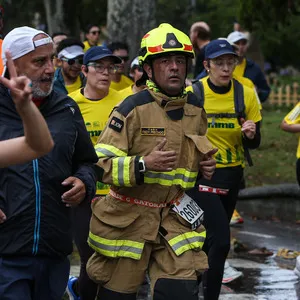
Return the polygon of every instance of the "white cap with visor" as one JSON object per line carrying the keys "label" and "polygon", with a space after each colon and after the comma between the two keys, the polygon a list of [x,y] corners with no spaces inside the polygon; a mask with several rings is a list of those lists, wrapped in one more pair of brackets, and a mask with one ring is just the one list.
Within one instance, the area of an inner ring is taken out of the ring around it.
{"label": "white cap with visor", "polygon": [[[2,56],[3,64],[4,68],[2,76],[4,76],[6,69],[6,60],[5,53],[7,50],[11,53],[12,60],[19,58],[35,50],[37,47],[52,43],[53,42],[50,36],[44,32],[27,26],[22,26],[24,27],[19,27],[14,29],[7,34],[4,39],[2,45]],[[34,37],[38,35],[38,34],[42,34],[47,37],[34,41],[33,42]]]}

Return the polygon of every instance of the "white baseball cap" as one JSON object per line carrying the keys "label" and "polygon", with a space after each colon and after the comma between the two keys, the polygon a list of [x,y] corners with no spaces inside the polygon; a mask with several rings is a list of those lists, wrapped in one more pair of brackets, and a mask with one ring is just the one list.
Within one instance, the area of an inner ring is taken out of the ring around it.
{"label": "white baseball cap", "polygon": [[[18,27],[9,32],[5,37],[2,44],[2,59],[4,67],[2,76],[4,76],[6,69],[6,62],[5,51],[9,51],[13,60],[21,57],[35,50],[37,47],[48,44],[53,43],[53,42],[50,36],[44,32],[27,26]],[[43,34],[47,37],[37,40],[38,41],[33,41],[34,37],[39,34]]]}
{"label": "white baseball cap", "polygon": [[73,45],[68,47],[67,47],[63,49],[59,52],[57,56],[59,59],[63,57],[68,58],[66,59],[71,59],[75,58],[79,56],[83,56],[84,54],[83,48],[81,46],[77,45]]}
{"label": "white baseball cap", "polygon": [[131,64],[130,69],[134,68],[135,66],[139,66],[139,61],[138,57],[136,57],[132,60]]}
{"label": "white baseball cap", "polygon": [[247,40],[248,42],[248,38],[247,35],[242,32],[238,31],[233,31],[235,32],[230,33],[227,38],[230,44],[235,43],[241,40]]}

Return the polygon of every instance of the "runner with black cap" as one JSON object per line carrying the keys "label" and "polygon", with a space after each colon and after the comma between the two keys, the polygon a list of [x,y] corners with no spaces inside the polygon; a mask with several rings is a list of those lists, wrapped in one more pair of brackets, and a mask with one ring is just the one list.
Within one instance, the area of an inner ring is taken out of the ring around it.
{"label": "runner with black cap", "polygon": [[[232,47],[226,40],[213,40],[206,47],[204,65],[208,76],[187,89],[193,89],[194,93],[198,96],[207,113],[208,123],[208,131],[207,135],[212,144],[220,150],[214,155],[217,162],[216,171],[210,181],[201,178],[193,189],[187,192],[205,212],[204,224],[207,230],[207,238],[203,249],[208,253],[209,269],[204,275],[204,287],[207,294],[205,299],[218,299],[222,281],[224,265],[230,246],[230,231],[229,224],[237,199],[240,181],[243,175],[245,147],[252,149],[257,148],[260,143],[260,125],[261,115],[254,91],[232,79],[234,69],[237,63],[237,56]],[[241,272],[235,270],[226,264],[223,283],[229,282],[241,276]]]}

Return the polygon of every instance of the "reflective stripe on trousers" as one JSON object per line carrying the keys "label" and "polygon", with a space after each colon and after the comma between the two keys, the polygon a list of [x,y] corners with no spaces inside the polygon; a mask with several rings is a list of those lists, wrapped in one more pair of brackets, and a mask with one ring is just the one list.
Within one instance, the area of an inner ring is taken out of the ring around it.
{"label": "reflective stripe on trousers", "polygon": [[107,239],[97,236],[90,232],[89,234],[88,241],[89,246],[99,253],[105,256],[114,258],[119,257],[126,257],[131,258],[140,261],[144,246],[144,243],[128,240],[111,240]]}

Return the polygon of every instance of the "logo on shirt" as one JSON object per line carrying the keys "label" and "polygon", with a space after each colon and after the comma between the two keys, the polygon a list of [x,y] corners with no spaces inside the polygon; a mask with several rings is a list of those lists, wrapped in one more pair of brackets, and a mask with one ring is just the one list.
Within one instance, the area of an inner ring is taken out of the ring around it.
{"label": "logo on shirt", "polygon": [[235,128],[235,124],[233,123],[222,123],[218,122],[212,123],[209,122],[208,124],[208,128],[220,128],[233,129]]}
{"label": "logo on shirt", "polygon": [[165,136],[165,128],[155,127],[142,127],[141,130],[141,135],[154,136]]}
{"label": "logo on shirt", "polygon": [[110,128],[120,133],[122,131],[124,124],[124,122],[116,117],[113,117],[111,121],[110,120],[109,128]]}

